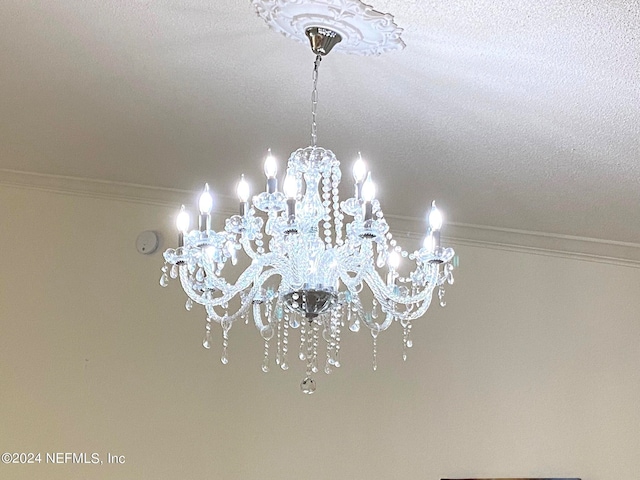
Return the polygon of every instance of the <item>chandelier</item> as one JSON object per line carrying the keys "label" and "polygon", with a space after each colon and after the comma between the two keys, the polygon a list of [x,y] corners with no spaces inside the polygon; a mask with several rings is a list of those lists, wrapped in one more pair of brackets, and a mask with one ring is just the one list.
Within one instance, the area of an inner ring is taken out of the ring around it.
{"label": "chandelier", "polygon": [[[211,226],[212,197],[207,183],[200,197],[197,227],[190,228],[190,216],[183,204],[177,217],[178,246],[165,251],[160,285],[167,287],[170,278],[179,279],[187,298],[185,308],[190,311],[196,303],[207,311],[203,347],[210,349],[213,342],[213,324],[220,325],[222,332],[222,364],[228,364],[229,331],[235,322],[254,323],[264,342],[263,371],[268,373],[272,359],[283,370],[288,370],[291,331],[299,331],[299,359],[306,363],[306,373],[301,383],[302,392],[310,394],[317,388],[313,376],[322,368],[327,375],[340,365],[341,336],[345,329],[356,332],[366,328],[373,338],[373,369],[377,370],[377,337],[396,322],[402,330],[403,360],[412,346],[411,333],[412,321],[422,317],[429,307],[435,288],[442,307],[445,283],[452,284],[454,250],[441,246],[440,235],[443,219],[434,202],[428,212],[426,234],[422,247],[410,253],[400,247],[392,235],[375,193],[372,177],[360,155],[353,165],[353,196],[340,202],[339,187],[342,176],[339,162],[333,152],[318,146],[316,120],[318,71],[322,58],[343,40],[345,19],[334,16],[334,22],[327,27],[328,15],[321,15],[323,24],[306,26],[303,31],[316,55],[313,70],[311,145],[293,152],[288,161],[281,191],[278,187],[277,162],[270,150],[264,163],[266,189],[251,198],[249,185],[243,175],[237,185],[238,213],[227,219],[223,228],[216,231]],[[398,44],[399,36],[386,35],[387,42],[356,42],[351,51],[377,54]],[[364,17],[387,17],[370,9],[365,11],[358,0],[343,0],[344,4],[355,5],[359,10],[360,20],[349,17],[348,22],[364,24]],[[257,10],[263,18],[272,14],[273,10],[257,8],[273,2],[253,0]]]}

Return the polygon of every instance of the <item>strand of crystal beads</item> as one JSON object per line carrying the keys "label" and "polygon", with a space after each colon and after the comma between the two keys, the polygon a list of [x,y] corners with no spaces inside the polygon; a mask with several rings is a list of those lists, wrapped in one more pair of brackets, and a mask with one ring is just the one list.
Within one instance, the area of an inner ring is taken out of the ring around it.
{"label": "strand of crystal beads", "polygon": [[269,372],[270,368],[269,367],[269,341],[265,339],[264,344],[264,355],[263,362],[261,368],[264,373],[265,373]]}
{"label": "strand of crystal beads", "polygon": [[446,305],[446,301],[444,299],[445,291],[444,287],[440,286],[438,290],[438,297],[440,302],[440,306],[443,307],[447,306]]}
{"label": "strand of crystal beads", "polygon": [[332,312],[333,320],[332,341],[333,357],[332,355],[333,365],[339,369],[340,365],[338,359],[339,346],[340,338],[340,328],[342,320],[341,319],[342,312],[341,311],[341,306],[338,306],[334,312]]}
{"label": "strand of crystal beads", "polygon": [[333,362],[332,358],[333,338],[333,334],[332,329],[331,320],[328,315],[324,317],[324,327],[322,335],[326,343],[326,359],[324,371],[327,375],[332,373],[331,365]]}
{"label": "strand of crystal beads", "polygon": [[372,367],[374,371],[376,371],[378,366],[377,361],[377,339],[379,332],[377,328],[373,328],[372,330],[371,328],[371,334],[373,338],[373,352]]}
{"label": "strand of crystal beads", "polygon": [[265,309],[266,325],[271,326],[273,325],[273,301],[267,297],[269,297],[269,296],[268,292],[265,292]]}
{"label": "strand of crystal beads", "polygon": [[305,351],[307,343],[307,335],[305,326],[305,322],[303,321],[300,325],[300,343],[299,358],[302,362],[303,361],[307,359],[306,351]]}
{"label": "strand of crystal beads", "polygon": [[330,214],[331,200],[331,183],[330,172],[326,171],[322,171],[322,194],[324,210],[325,213],[322,220],[324,230],[325,242],[328,247],[331,247],[332,243],[331,232],[331,224],[330,222],[331,218]]}
{"label": "strand of crystal beads", "polygon": [[307,352],[305,356],[307,364],[306,369],[306,376],[309,377],[314,373],[314,368],[312,350],[312,336],[309,331],[307,334],[308,339],[307,346]]}
{"label": "strand of crystal beads", "polygon": [[277,347],[276,354],[276,365],[280,365],[282,361],[282,322],[278,319],[276,319],[276,338],[277,344],[276,342]]}
{"label": "strand of crystal beads", "polygon": [[332,348],[330,344],[328,342],[326,350],[326,361],[324,369],[324,373],[328,375],[332,373],[331,362],[332,364]]}
{"label": "strand of crystal beads", "polygon": [[318,352],[319,334],[320,326],[318,322],[314,322],[313,326],[312,347],[312,369],[313,373],[318,373]]}
{"label": "strand of crystal beads", "polygon": [[288,331],[289,325],[289,321],[286,315],[282,321],[283,325],[282,352],[282,360],[280,366],[282,370],[288,370],[288,360],[287,356],[288,350],[288,337],[289,333]]}
{"label": "strand of crystal beads", "polygon": [[338,369],[341,365],[339,360],[340,346],[340,337],[342,320],[342,306],[339,306],[336,313],[336,322],[335,326],[336,326],[334,338],[334,366]]}
{"label": "strand of crystal beads", "polygon": [[315,373],[314,368],[313,342],[314,335],[313,326],[309,325],[307,332],[306,357],[309,366],[312,373]]}
{"label": "strand of crystal beads", "polygon": [[211,326],[211,318],[207,316],[205,327],[205,335],[203,341],[203,347],[207,349],[211,348],[212,339]]}
{"label": "strand of crystal beads", "polygon": [[403,360],[406,361],[407,359],[408,349],[412,347],[413,345],[412,341],[410,337],[412,325],[409,321],[405,323],[407,324],[403,323]]}
{"label": "strand of crystal beads", "polygon": [[336,244],[337,246],[343,245],[344,241],[342,236],[343,234],[343,221],[344,216],[340,208],[339,193],[339,189],[338,189],[341,177],[339,166],[338,164],[332,166],[331,181],[332,179],[331,187],[332,185],[333,203],[334,224]]}
{"label": "strand of crystal beads", "polygon": [[229,342],[229,337],[228,333],[232,323],[227,320],[223,320],[224,325],[222,329],[223,335],[223,348],[221,358],[221,363],[225,365],[229,363],[228,357],[227,350]]}
{"label": "strand of crystal beads", "polygon": [[329,324],[329,338],[327,346],[327,365],[325,368],[325,373],[331,373],[331,366],[339,367],[340,365],[337,360],[337,356],[339,349],[339,338],[341,315],[341,308],[339,305],[335,310],[331,312],[331,318]]}

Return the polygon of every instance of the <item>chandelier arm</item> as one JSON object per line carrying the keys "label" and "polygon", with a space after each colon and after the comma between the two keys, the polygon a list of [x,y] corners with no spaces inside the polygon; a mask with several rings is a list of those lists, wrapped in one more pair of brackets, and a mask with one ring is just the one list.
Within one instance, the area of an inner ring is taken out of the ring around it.
{"label": "chandelier arm", "polygon": [[[216,304],[206,304],[205,308],[209,317],[219,323],[224,319],[233,322],[242,316],[249,308],[253,303],[253,301],[258,291],[269,277],[278,272],[272,269],[261,274],[256,281],[243,300],[239,309],[231,315],[226,314],[222,316],[216,313],[214,307],[221,305],[217,301]],[[260,319],[257,320],[254,314],[254,322],[259,331],[264,326]],[[231,298],[237,294],[246,290],[237,290]]]}
{"label": "chandelier arm", "polygon": [[242,246],[243,250],[247,256],[253,260],[257,260],[258,258],[258,254],[253,248],[251,244],[251,240],[243,234],[240,238],[240,245]]}
{"label": "chandelier arm", "polygon": [[258,312],[259,310],[259,304],[253,302],[256,293],[262,286],[267,279],[273,275],[279,273],[276,268],[271,268],[261,274],[255,283],[252,289],[252,294],[246,297],[245,300],[247,307],[252,304],[254,305],[254,323],[259,332],[265,327],[260,314],[256,316],[256,306],[258,306]]}
{"label": "chandelier arm", "polygon": [[[392,286],[386,285],[380,276],[376,271],[369,271],[365,276],[364,281],[370,288],[375,298],[383,305],[385,305],[385,310],[400,319],[412,320],[421,316],[429,307],[433,290],[436,285],[428,285],[415,295],[402,295]],[[395,304],[408,306],[413,305],[419,306],[417,310],[413,313],[406,311],[403,312],[395,308]]]}
{"label": "chandelier arm", "polygon": [[394,318],[395,318],[393,314],[389,312],[385,317],[385,321],[381,324],[377,324],[379,325],[379,331],[386,331],[392,323]]}
{"label": "chandelier arm", "polygon": [[189,276],[188,266],[185,264],[181,264],[183,265],[179,265],[179,275],[180,281],[184,291],[190,299],[197,303],[201,305],[205,305],[206,301],[204,298],[205,294],[196,292],[196,291],[192,286]]}
{"label": "chandelier arm", "polygon": [[[373,258],[373,251],[370,241],[360,245],[360,249],[358,250],[347,243],[342,247],[339,248],[344,272],[344,275],[341,275],[341,279],[350,290],[356,289],[356,286],[361,283],[367,270],[371,265],[371,261]],[[349,275],[349,272],[353,272],[356,276]],[[362,253],[366,254],[363,257]]]}
{"label": "chandelier arm", "polygon": [[[211,302],[208,302],[213,306],[217,306],[228,302],[242,291],[246,291],[249,286],[254,282],[254,286],[250,291],[249,298],[254,298],[256,291],[256,287],[260,287],[265,280],[257,281],[266,273],[258,274],[265,267],[258,262],[252,262],[252,264],[244,271],[235,284],[229,284],[225,282],[227,286],[222,296],[218,297]],[[267,254],[266,255],[271,256],[271,254]]]}
{"label": "chandelier arm", "polygon": [[255,327],[260,333],[264,327],[265,328],[266,325],[262,322],[262,319],[261,304],[257,302],[252,302],[252,303],[247,305],[247,306],[252,305],[254,323]]}
{"label": "chandelier arm", "polygon": [[[189,297],[195,302],[205,306],[209,305],[213,307],[227,303],[238,293],[245,290],[252,282],[251,278],[255,278],[257,271],[262,267],[258,264],[251,264],[239,278],[235,284],[230,284],[220,277],[213,275],[208,280],[218,286],[217,291],[220,291],[223,295],[213,298],[206,299],[205,294],[200,295],[196,292],[189,277],[188,268],[183,264],[180,269],[180,278],[183,288]],[[218,281],[213,282],[214,278]]]}

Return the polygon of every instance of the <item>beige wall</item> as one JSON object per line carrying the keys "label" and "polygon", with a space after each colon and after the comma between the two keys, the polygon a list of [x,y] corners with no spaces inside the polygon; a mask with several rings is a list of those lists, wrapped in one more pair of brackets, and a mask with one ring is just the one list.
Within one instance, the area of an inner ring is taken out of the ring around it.
{"label": "beige wall", "polygon": [[[415,345],[406,364],[402,365],[400,328],[393,328],[381,338],[379,371],[371,372],[369,334],[346,335],[342,368],[331,376],[318,375],[318,392],[310,398],[298,392],[304,366],[296,360],[289,372],[260,373],[261,341],[253,328],[238,324],[231,330],[230,365],[219,363],[220,345],[207,352],[201,347],[204,313],[184,311],[184,296],[176,282],[161,290],[159,282],[161,255],[138,255],[133,242],[140,231],[153,228],[171,236],[174,210],[165,207],[3,186],[0,190],[1,248],[5,261],[0,281],[0,451],[5,452],[42,452],[42,465],[0,465],[1,479],[391,479],[434,479],[471,476],[574,476],[589,480],[636,479],[640,470],[640,269],[554,257],[460,245],[461,265],[445,309],[434,307],[414,329]],[[45,465],[45,452],[97,452],[104,461],[109,453],[127,456],[125,465]]]}

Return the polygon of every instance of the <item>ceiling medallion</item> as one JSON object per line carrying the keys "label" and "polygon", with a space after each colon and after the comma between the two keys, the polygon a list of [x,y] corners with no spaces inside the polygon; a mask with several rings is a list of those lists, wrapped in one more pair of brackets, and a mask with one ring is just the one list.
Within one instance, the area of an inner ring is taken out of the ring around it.
{"label": "ceiling medallion", "polygon": [[402,29],[397,26],[391,14],[379,12],[358,0],[250,0],[256,11],[271,29],[302,43],[307,43],[307,30],[312,27],[324,28],[337,32],[343,40],[335,46],[335,51],[359,55],[378,55],[391,51],[404,49],[405,45],[401,38]]}

